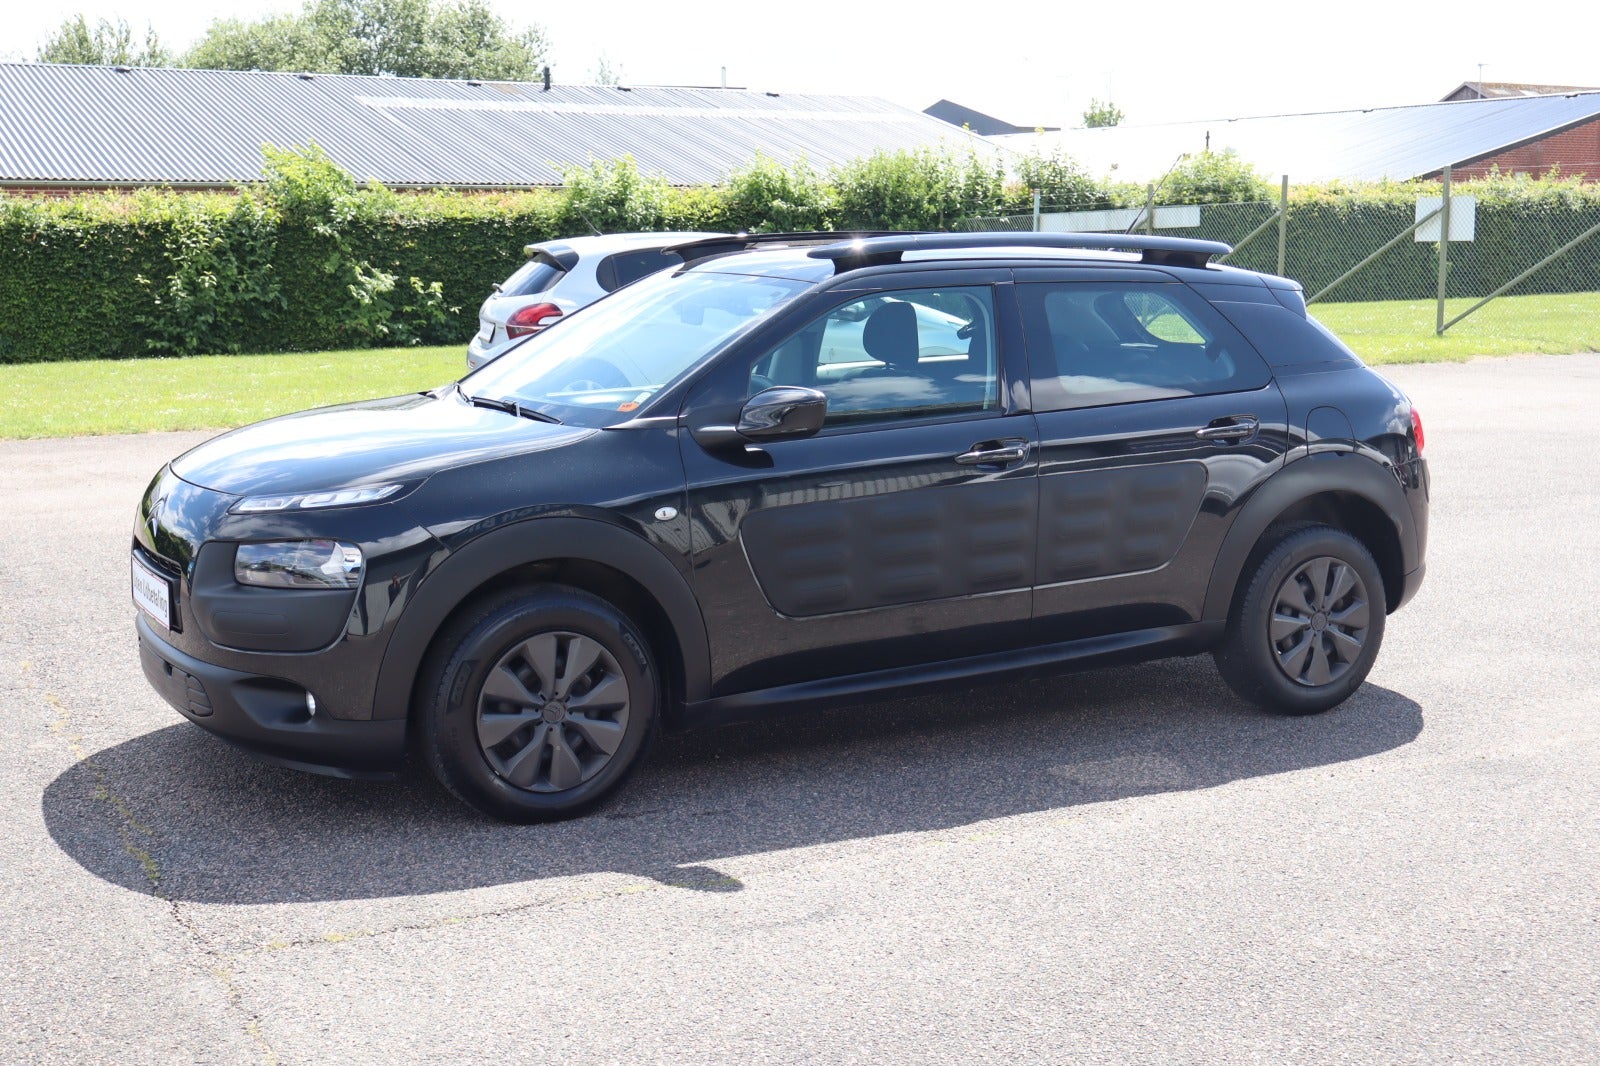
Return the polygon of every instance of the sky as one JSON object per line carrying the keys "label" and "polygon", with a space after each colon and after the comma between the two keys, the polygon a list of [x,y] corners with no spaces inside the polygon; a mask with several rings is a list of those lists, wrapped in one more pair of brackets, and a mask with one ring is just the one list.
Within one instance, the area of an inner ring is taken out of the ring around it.
{"label": "sky", "polygon": [[[679,3],[591,0],[557,5],[491,0],[512,25],[540,24],[550,40],[556,82],[591,83],[602,56],[627,84],[717,85],[726,67],[727,84],[766,90],[879,96],[918,110],[943,97],[1020,125],[1077,126],[1092,98],[1110,99],[1136,124],[1395,105],[1436,101],[1465,80],[1488,80],[1600,86],[1600,6],[1580,0],[1536,1],[1528,6],[1422,5],[1364,0],[1319,4],[1222,5],[1158,0],[1135,5],[1051,3],[991,5],[930,0],[912,3],[859,0],[683,0]],[[0,57],[23,61],[70,14],[124,19],[141,32],[147,23],[175,50],[190,45],[219,13],[246,19],[300,8],[294,0],[65,0],[59,7],[14,6],[0,25]]]}

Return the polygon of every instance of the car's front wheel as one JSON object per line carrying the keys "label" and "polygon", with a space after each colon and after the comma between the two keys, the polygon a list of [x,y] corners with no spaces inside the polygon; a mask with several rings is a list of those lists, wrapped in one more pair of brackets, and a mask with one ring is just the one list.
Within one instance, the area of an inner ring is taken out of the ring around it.
{"label": "car's front wheel", "polygon": [[1214,654],[1219,671],[1232,690],[1242,698],[1277,713],[1300,715],[1322,712],[1345,700],[1364,681],[1376,658],[1384,630],[1386,603],[1381,573],[1367,548],[1348,532],[1326,526],[1310,526],[1287,531],[1244,576],[1223,641]]}
{"label": "car's front wheel", "polygon": [[562,585],[512,590],[470,611],[442,632],[424,682],[418,740],[430,768],[448,790],[482,812],[510,821],[535,821],[574,816],[594,806],[623,783],[638,761],[654,730],[658,703],[658,680],[647,642],[627,616],[600,598]]}

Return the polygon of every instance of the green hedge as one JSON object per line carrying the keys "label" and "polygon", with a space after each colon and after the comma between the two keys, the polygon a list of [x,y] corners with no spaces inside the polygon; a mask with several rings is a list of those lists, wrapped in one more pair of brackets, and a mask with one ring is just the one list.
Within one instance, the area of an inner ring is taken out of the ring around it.
{"label": "green hedge", "polygon": [[[1453,194],[1475,196],[1477,203],[1474,240],[1450,244],[1447,291],[1449,297],[1483,297],[1600,223],[1600,185],[1552,176],[1540,179],[1499,177],[1455,184]],[[1285,271],[1314,295],[1414,223],[1418,196],[1439,196],[1442,187],[1437,181],[1356,185],[1335,184],[1293,190],[1288,221]],[[1325,295],[1330,302],[1435,299],[1438,277],[1437,243],[1406,239]],[[1519,285],[1514,292],[1525,294],[1600,290],[1600,238],[1599,234]],[[1236,265],[1275,273],[1278,242],[1275,231],[1262,234],[1228,261]],[[1239,209],[1202,208],[1202,228],[1193,234],[1237,243],[1276,205],[1265,204],[1255,213],[1240,213],[1230,232],[1208,225],[1207,212]],[[1187,235],[1181,230],[1162,230],[1173,235]]]}
{"label": "green hedge", "polygon": [[283,168],[300,170],[296,180],[231,195],[151,191],[44,199],[0,197],[0,363],[171,354],[292,351],[463,342],[474,329],[476,310],[489,289],[522,263],[522,245],[563,234],[563,197],[552,190],[508,195],[400,194],[375,186],[360,189],[317,152],[288,153]]}
{"label": "green hedge", "polygon": [[[483,296],[518,265],[526,243],[598,231],[881,228],[949,229],[969,219],[1030,211],[1034,185],[1052,207],[1144,203],[1145,190],[1097,183],[1066,157],[1036,155],[1021,165],[1017,182],[974,155],[938,150],[879,154],[826,171],[759,158],[718,186],[677,190],[638,170],[630,159],[572,169],[563,189],[498,195],[446,192],[399,194],[372,183],[361,187],[315,147],[292,151],[265,148],[267,181],[236,195],[150,191],[51,198],[0,197],[0,363],[169,354],[314,350],[466,342]],[[1600,219],[1600,187],[1554,179],[1494,179],[1461,186],[1480,200],[1476,242],[1452,245],[1451,293],[1483,294]],[[1314,292],[1412,221],[1415,197],[1438,187],[1408,183],[1297,189],[1290,204],[1288,272]],[[1436,285],[1435,246],[1407,241],[1328,297],[1341,300],[1430,298]],[[1230,155],[1185,160],[1156,192],[1160,202],[1265,201],[1273,190]],[[1272,209],[1259,203],[1204,207],[1199,236],[1237,241]],[[1593,255],[1577,255],[1542,271],[1520,292],[1600,289]],[[1233,260],[1241,266],[1276,269],[1276,234],[1265,234]]]}

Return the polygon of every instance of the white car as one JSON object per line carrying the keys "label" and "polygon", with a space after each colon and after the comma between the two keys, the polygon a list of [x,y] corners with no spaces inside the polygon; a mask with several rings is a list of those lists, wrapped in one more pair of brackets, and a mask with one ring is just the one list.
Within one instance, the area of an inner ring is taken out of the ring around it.
{"label": "white car", "polygon": [[728,234],[689,232],[669,232],[602,235],[533,244],[523,248],[528,261],[497,288],[480,307],[480,330],[468,345],[467,370],[474,370],[503,353],[519,341],[546,328],[580,308],[633,281],[682,263],[682,258],[664,249],[689,242]]}

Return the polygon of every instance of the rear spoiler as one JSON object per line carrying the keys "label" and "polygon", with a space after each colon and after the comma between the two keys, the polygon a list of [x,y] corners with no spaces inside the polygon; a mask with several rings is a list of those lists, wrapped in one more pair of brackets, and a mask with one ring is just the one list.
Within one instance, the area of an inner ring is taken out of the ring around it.
{"label": "rear spoiler", "polygon": [[578,262],[580,257],[578,252],[567,245],[558,243],[528,244],[522,250],[525,257],[529,260],[535,260],[563,271],[570,271]]}

